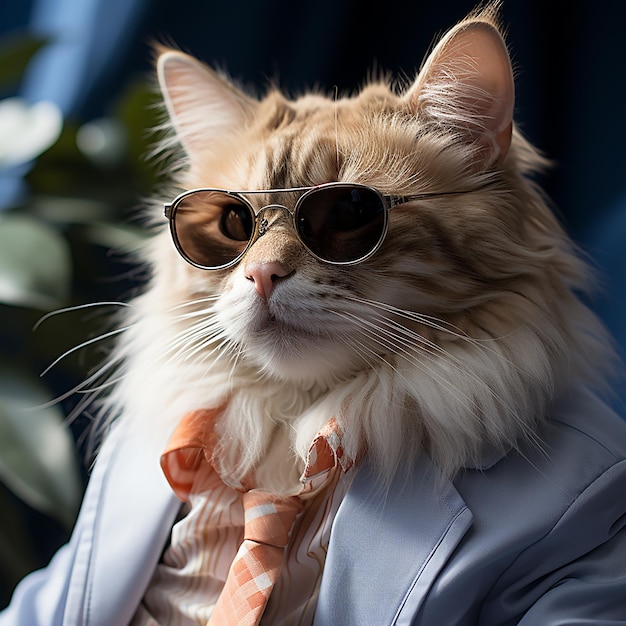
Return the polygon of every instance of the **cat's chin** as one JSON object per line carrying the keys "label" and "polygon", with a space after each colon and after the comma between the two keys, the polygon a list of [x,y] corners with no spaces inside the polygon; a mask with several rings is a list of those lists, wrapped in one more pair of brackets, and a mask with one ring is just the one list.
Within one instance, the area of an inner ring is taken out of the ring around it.
{"label": "cat's chin", "polygon": [[217,317],[232,345],[237,346],[238,358],[248,366],[272,378],[303,384],[330,384],[354,368],[353,357],[338,338],[339,333],[330,328],[328,323],[323,323],[318,314],[305,306],[286,306],[284,297],[265,301],[246,293],[238,299],[224,297],[217,306]]}
{"label": "cat's chin", "polygon": [[243,342],[244,353],[249,361],[265,375],[285,381],[330,386],[338,380],[342,379],[355,367],[344,350],[329,338],[323,338],[304,329],[289,327],[272,320],[262,331],[248,333]]}
{"label": "cat's chin", "polygon": [[265,375],[282,380],[304,384],[330,386],[338,380],[345,378],[346,374],[354,369],[353,359],[345,348],[333,338],[313,331],[305,326],[295,326],[275,318],[269,315],[263,324],[259,324],[245,333],[241,340],[245,357],[249,361]]}

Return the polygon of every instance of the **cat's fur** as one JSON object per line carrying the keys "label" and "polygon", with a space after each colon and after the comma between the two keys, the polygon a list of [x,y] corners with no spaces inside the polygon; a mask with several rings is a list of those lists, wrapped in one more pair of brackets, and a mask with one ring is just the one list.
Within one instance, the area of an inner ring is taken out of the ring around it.
{"label": "cat's fur", "polygon": [[[120,380],[102,408],[103,420],[119,415],[123,427],[142,429],[158,451],[185,411],[222,405],[220,464],[236,479],[257,465],[261,483],[282,492],[295,484],[311,438],[330,417],[336,416],[352,456],[367,451],[384,480],[425,449],[445,474],[477,462],[487,449],[505,450],[533,439],[554,398],[572,386],[598,381],[607,355],[602,328],[576,294],[587,289],[588,273],[531,177],[545,162],[512,125],[513,77],[498,25],[495,5],[469,16],[435,49],[413,85],[403,90],[378,81],[367,85],[357,96],[337,99],[310,94],[291,101],[274,88],[259,102],[183,53],[161,49],[157,68],[173,131],[165,148],[179,147],[170,199],[179,191],[203,186],[238,190],[304,186],[336,181],[363,183],[395,195],[474,190],[469,193],[411,202],[391,211],[389,232],[381,249],[364,263],[345,267],[326,265],[307,254],[282,216],[233,269],[206,272],[188,265],[174,250],[164,218],[144,254],[153,274],[145,292],[131,303],[123,336],[109,367],[119,367]],[[269,300],[260,298],[245,271],[250,264],[279,260],[289,275],[276,281]],[[276,200],[292,207],[296,196],[286,195]]]}

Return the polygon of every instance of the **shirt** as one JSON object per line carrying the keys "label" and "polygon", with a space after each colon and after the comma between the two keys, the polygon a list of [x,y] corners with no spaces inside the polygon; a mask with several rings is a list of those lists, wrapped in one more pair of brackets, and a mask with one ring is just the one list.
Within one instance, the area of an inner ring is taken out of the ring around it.
{"label": "shirt", "polygon": [[[205,410],[195,412],[184,418],[172,437],[162,457],[162,467],[176,494],[185,502],[185,514],[172,528],[171,541],[158,565],[131,626],[178,626],[205,625],[224,585],[230,566],[243,538],[244,516],[240,490],[226,484],[210,462],[215,439],[213,427],[219,411]],[[312,624],[332,525],[337,509],[351,482],[353,461],[344,452],[336,422],[332,419],[314,439],[310,447],[301,479],[302,487],[300,494],[306,504],[293,528],[280,573],[261,621],[263,625],[306,626]]]}

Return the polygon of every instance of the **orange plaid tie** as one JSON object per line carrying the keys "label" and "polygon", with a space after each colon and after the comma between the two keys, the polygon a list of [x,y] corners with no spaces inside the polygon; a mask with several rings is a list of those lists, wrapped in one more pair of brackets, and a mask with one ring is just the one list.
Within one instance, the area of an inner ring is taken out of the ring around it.
{"label": "orange plaid tie", "polygon": [[[305,500],[332,483],[338,478],[337,470],[348,471],[354,462],[344,451],[338,426],[334,417],[322,428],[313,441],[308,452],[305,469],[301,477],[302,489],[298,495],[282,497],[255,488],[245,492],[243,485],[234,488],[240,489],[244,511],[244,539],[231,566],[223,589],[216,604],[207,626],[251,626],[259,623],[279,574],[292,527],[299,512],[303,510]],[[211,462],[215,441],[214,425],[223,409],[202,409],[185,415],[170,439],[161,458],[162,469],[173,490],[183,502],[188,500],[191,493],[213,488],[216,481],[222,483]]]}
{"label": "orange plaid tie", "polygon": [[223,590],[216,604],[209,622],[209,626],[253,626],[258,624],[268,601],[281,567],[285,547],[288,542],[291,529],[298,514],[303,509],[303,503],[298,496],[282,497],[258,490],[252,490],[242,494],[245,517],[244,540],[232,564]]}

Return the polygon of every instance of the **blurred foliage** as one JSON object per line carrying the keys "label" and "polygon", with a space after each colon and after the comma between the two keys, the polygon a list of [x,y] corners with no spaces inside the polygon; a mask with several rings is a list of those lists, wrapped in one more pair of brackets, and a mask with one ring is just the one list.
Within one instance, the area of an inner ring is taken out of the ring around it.
{"label": "blurred foliage", "polygon": [[17,82],[24,72],[33,55],[47,43],[47,39],[30,35],[19,34],[6,35],[0,42],[0,82],[0,86],[5,87]]}
{"label": "blurred foliage", "polygon": [[[108,347],[97,342],[84,349],[73,351],[74,347],[102,334],[107,329],[105,317],[112,307],[74,309],[78,304],[119,299],[137,283],[123,253],[144,238],[143,230],[130,220],[130,211],[153,185],[156,175],[143,159],[152,146],[145,129],[156,126],[153,96],[147,83],[137,80],[112,104],[110,117],[85,124],[63,119],[58,140],[26,168],[27,195],[19,204],[0,211],[0,497],[0,606],[5,604],[16,581],[33,568],[44,566],[57,546],[68,537],[77,512],[85,481],[86,452],[75,444],[88,425],[88,419],[68,420],[77,404],[71,393],[97,365]],[[0,43],[0,91],[17,81],[32,55],[46,42],[36,39],[14,36]]]}

